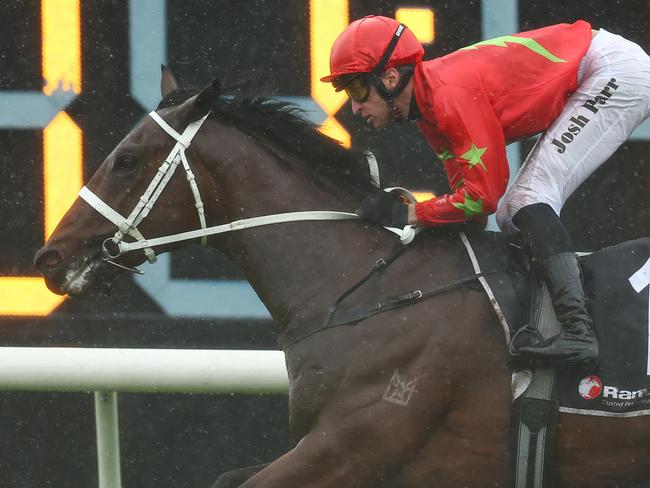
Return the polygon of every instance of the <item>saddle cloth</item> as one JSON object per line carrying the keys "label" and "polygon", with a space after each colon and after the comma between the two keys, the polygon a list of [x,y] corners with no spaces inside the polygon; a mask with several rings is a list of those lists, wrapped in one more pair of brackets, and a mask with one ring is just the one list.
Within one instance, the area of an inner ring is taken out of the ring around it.
{"label": "saddle cloth", "polygon": [[[620,417],[650,415],[650,238],[642,238],[602,249],[580,257],[584,286],[600,346],[600,358],[598,367],[592,371],[581,369],[561,369],[558,376],[557,396],[561,412],[575,414]],[[499,234],[469,237],[482,269],[508,269],[509,278],[505,278],[503,273],[490,273],[486,277],[507,320],[511,335],[527,321],[528,298],[526,274],[521,265],[521,258]]]}

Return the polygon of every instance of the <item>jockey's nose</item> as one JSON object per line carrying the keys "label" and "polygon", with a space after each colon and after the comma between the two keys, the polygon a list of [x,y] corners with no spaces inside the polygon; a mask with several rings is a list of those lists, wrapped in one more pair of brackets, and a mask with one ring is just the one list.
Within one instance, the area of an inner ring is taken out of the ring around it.
{"label": "jockey's nose", "polygon": [[35,266],[42,274],[46,276],[58,270],[62,260],[60,253],[54,249],[48,249],[47,246],[42,248],[36,253],[34,261]]}
{"label": "jockey's nose", "polygon": [[360,108],[361,108],[362,104],[353,100],[351,100],[351,105],[353,114],[356,114]]}

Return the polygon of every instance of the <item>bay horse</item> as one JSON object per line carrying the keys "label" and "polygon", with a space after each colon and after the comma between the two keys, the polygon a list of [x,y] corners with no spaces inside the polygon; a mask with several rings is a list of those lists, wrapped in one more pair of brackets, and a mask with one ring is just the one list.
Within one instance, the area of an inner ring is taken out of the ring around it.
{"label": "bay horse", "polygon": [[[421,488],[502,487],[508,485],[508,431],[511,395],[503,333],[486,295],[472,287],[460,286],[413,305],[375,315],[355,325],[325,329],[287,346],[284,350],[289,378],[289,424],[298,441],[294,448],[268,465],[246,468],[221,476],[213,486],[307,488],[344,487]],[[87,190],[113,210],[116,223],[136,207],[170,151],[182,144],[196,189],[180,175],[173,176],[135,232],[117,243],[115,224],[85,197],[76,199],[34,261],[52,292],[82,297],[94,295],[116,276],[148,259],[143,251],[120,253],[119,245],[151,238],[263,215],[316,210],[351,212],[371,188],[365,158],[319,133],[290,108],[268,100],[222,97],[217,80],[197,93],[180,90],[172,73],[164,68],[161,83],[163,99],[156,112],[166,126],[147,116],[118,144],[87,183]],[[283,333],[323,319],[329,307],[395,246],[395,237],[385,230],[354,219],[334,221],[298,221],[255,227],[209,237],[206,242],[225,253],[241,268]],[[557,473],[562,487],[631,487],[650,479],[650,420],[646,417],[618,419],[560,414],[557,436]],[[422,232],[397,261],[356,290],[350,299],[356,303],[375,303],[377,299],[425,284],[454,282],[468,258],[455,233],[446,229]],[[208,115],[192,141],[181,144],[185,127]],[[397,400],[386,394],[395,380],[403,389]],[[173,241],[156,248],[156,252],[170,251],[184,244]]]}

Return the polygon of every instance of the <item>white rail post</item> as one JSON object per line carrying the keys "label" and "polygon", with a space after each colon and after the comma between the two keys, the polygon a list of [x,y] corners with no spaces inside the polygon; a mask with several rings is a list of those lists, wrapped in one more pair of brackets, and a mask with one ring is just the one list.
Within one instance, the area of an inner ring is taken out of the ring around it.
{"label": "white rail post", "polygon": [[98,468],[99,488],[121,488],[121,478],[118,417],[117,394],[115,391],[108,392],[104,391],[98,391],[94,393],[95,399],[95,414],[96,424]]}
{"label": "white rail post", "polygon": [[99,488],[121,488],[117,395],[116,391],[168,393],[264,393],[287,394],[289,383],[283,353],[279,351],[257,350],[139,349],[36,347],[0,347],[0,391],[94,391],[98,463]]}

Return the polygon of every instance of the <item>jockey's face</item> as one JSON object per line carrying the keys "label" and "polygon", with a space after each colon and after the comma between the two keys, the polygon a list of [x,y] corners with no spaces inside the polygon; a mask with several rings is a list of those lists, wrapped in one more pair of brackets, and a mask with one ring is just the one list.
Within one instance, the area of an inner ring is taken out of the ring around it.
{"label": "jockey's face", "polygon": [[[355,115],[358,114],[366,120],[368,124],[376,128],[384,127],[395,119],[388,102],[381,97],[372,83],[369,83],[369,94],[366,100],[362,102],[358,102],[351,98],[352,110]],[[386,71],[380,76],[380,80],[387,89],[392,90],[396,87],[400,79],[400,73],[394,68]],[[404,98],[404,94],[400,94],[396,100]],[[405,116],[400,111],[400,116]]]}
{"label": "jockey's face", "polygon": [[364,102],[357,102],[351,99],[352,110],[355,115],[358,114],[365,119],[367,123],[375,128],[379,128],[384,127],[392,121],[391,111],[388,104],[378,93],[375,87],[371,85],[368,97]]}

